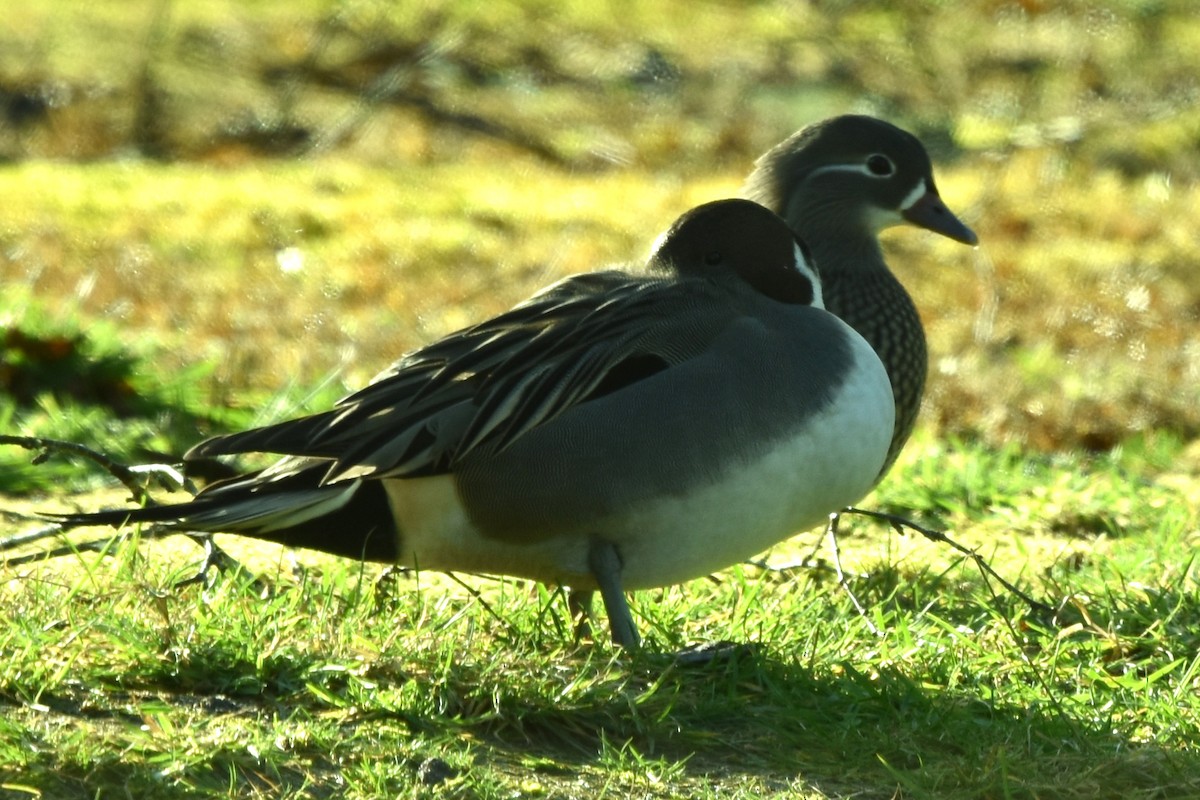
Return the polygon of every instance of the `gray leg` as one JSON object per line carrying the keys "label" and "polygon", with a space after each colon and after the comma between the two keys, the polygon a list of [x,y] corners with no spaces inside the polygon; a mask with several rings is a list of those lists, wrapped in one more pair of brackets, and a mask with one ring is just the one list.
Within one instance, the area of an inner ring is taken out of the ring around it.
{"label": "gray leg", "polygon": [[[227,572],[234,573],[240,570],[250,577],[252,573],[218,546],[216,544],[211,534],[184,534],[204,548],[204,559],[192,576],[179,581],[173,586],[177,589],[198,583],[211,587],[211,581],[209,575],[209,570],[214,568],[218,572]],[[253,579],[257,585],[259,579]]]}
{"label": "gray leg", "polygon": [[621,562],[615,547],[609,542],[593,538],[588,555],[588,566],[599,587],[609,621],[613,642],[627,649],[631,650],[640,647],[640,639],[621,586]]}

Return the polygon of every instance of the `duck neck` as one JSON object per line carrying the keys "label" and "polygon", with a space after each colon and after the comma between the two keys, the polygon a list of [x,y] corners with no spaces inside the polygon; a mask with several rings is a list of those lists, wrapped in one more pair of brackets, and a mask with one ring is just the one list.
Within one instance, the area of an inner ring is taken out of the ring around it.
{"label": "duck neck", "polygon": [[908,293],[888,268],[875,235],[864,232],[854,236],[829,237],[828,233],[814,230],[806,238],[821,276],[825,307],[852,327],[872,346],[885,367],[892,387],[896,409],[894,433],[880,477],[890,468],[913,430],[923,394],[927,367],[926,340],[918,312]]}

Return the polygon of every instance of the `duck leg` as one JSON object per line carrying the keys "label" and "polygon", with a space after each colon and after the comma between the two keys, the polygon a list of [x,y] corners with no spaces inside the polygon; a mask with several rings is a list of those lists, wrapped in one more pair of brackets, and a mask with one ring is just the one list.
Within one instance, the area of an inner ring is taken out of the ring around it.
{"label": "duck leg", "polygon": [[244,571],[246,575],[252,574],[245,567],[216,544],[211,534],[184,534],[204,549],[204,558],[193,574],[176,582],[173,587],[177,589],[199,583],[207,587],[212,587],[209,573],[213,568],[219,573],[234,573],[238,571]]}
{"label": "duck leg", "polygon": [[567,588],[567,601],[570,618],[574,624],[574,634],[576,644],[592,637],[591,621],[592,617],[592,604],[593,592]]}
{"label": "duck leg", "polygon": [[621,562],[615,546],[610,542],[595,537],[591,543],[588,555],[588,566],[599,588],[609,622],[613,642],[628,650],[638,649],[641,641],[621,586]]}

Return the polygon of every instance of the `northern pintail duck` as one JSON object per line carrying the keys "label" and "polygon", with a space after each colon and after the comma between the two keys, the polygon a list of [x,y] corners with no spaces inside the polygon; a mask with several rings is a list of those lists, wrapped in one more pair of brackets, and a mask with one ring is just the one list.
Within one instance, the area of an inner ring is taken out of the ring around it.
{"label": "northern pintail duck", "polygon": [[935,184],[929,156],[917,138],[898,127],[873,117],[849,115],[830,119],[802,128],[759,158],[741,193],[778,213],[810,248],[820,271],[825,307],[848,323],[872,345],[888,371],[896,403],[896,429],[881,476],[891,466],[913,429],[923,394],[927,368],[927,349],[923,328],[913,301],[885,263],[877,238],[882,229],[906,222],[972,246],[978,239],[942,202]]}
{"label": "northern pintail duck", "polygon": [[823,287],[795,234],[773,213],[747,200],[724,200],[689,210],[661,238],[642,275],[608,270],[566,278],[501,315],[407,354],[367,386],[323,413],[207,440],[191,449],[188,459],[264,451],[285,456],[271,467],[211,485],[187,503],[65,516],[67,526],[153,521],[173,530],[232,533],[328,553],[433,570],[510,575],[602,594],[615,642],[631,648],[640,641],[623,592],[684,582],[742,561],[860,499],[875,483],[893,438],[895,407],[887,372],[867,341],[822,307]]}

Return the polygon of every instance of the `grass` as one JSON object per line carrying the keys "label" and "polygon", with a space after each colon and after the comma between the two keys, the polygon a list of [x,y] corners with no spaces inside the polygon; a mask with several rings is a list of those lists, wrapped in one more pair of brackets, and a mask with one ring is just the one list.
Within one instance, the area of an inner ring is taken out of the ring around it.
{"label": "grass", "polygon": [[[221,574],[211,586],[175,587],[199,559],[190,541],[129,539],[96,553],[0,570],[0,797],[855,797],[1200,798],[1200,579],[1200,432],[1195,220],[1200,211],[1194,99],[1200,26],[1184,0],[1103,3],[677,4],[253,3],[27,4],[9,14],[0,42],[0,195],[14,199],[0,217],[0,432],[70,438],[130,461],[180,452],[205,435],[325,407],[407,349],[504,308],[561,275],[637,258],[683,208],[735,192],[754,156],[807,120],[848,110],[880,114],[918,131],[935,153],[941,194],[981,235],[977,252],[910,230],[885,235],[887,256],[920,305],[934,356],[921,428],[895,470],[864,504],[946,528],[1055,613],[1043,616],[987,582],[952,550],[854,517],[842,522],[840,556],[864,617],[834,577],[828,544],[807,533],[769,554],[777,570],[748,565],[632,600],[649,647],[633,657],[573,637],[562,597],[522,582],[383,575],[378,568],[222,539],[251,572]],[[3,537],[35,525],[15,512],[121,505],[125,498],[89,466],[0,447]],[[687,644],[727,639],[750,645],[710,665],[683,667],[670,654]]]}
{"label": "grass", "polygon": [[[57,314],[119,319],[126,332],[166,340],[158,369],[175,371],[202,359],[215,364],[208,396],[213,405],[237,404],[242,389],[272,391],[289,384],[310,387],[333,374],[343,388],[357,387],[406,349],[506,308],[551,279],[606,263],[639,259],[679,209],[737,191],[737,176],[731,172],[689,182],[648,183],[640,172],[581,177],[515,158],[481,177],[475,163],[383,170],[332,160],[246,167],[226,176],[195,165],[23,165],[0,172],[0,188],[26,198],[1,237],[9,283],[29,296],[65,298]],[[978,437],[997,445],[1017,438],[1038,449],[1107,450],[1133,435],[1165,431],[1186,440],[1200,432],[1200,411],[1179,388],[1200,377],[1200,353],[1190,324],[1198,297],[1189,275],[1197,255],[1189,224],[1200,211],[1200,191],[1075,169],[1046,176],[1047,154],[1011,158],[1003,169],[946,169],[940,175],[943,193],[977,227],[984,244],[977,253],[911,230],[886,234],[889,255],[921,304],[935,359],[925,420],[943,434]],[[105,186],[111,205],[97,210],[87,187]]]}
{"label": "grass", "polygon": [[[1193,560],[1176,556],[1196,550],[1196,505],[1112,460],[1036,459],[928,439],[918,442],[877,502],[941,519],[981,547],[997,567],[1058,610],[1053,619],[1040,618],[1011,596],[990,591],[975,568],[921,538],[880,535],[867,521],[845,520],[841,556],[868,617],[859,617],[825,564],[767,572],[748,566],[681,587],[637,595],[633,606],[651,643],[632,658],[572,638],[562,599],[519,582],[472,581],[479,596],[464,593],[437,576],[387,578],[371,567],[228,541],[260,579],[225,573],[209,588],[171,589],[196,560],[190,544],[170,541],[124,543],[112,557],[85,556],[12,574],[1,596],[8,627],[0,645],[8,655],[0,678],[13,737],[0,751],[16,772],[6,780],[61,797],[117,784],[142,797],[221,796],[233,786],[240,796],[309,797],[449,794],[453,796],[838,796],[1187,797],[1200,792],[1194,723],[1200,708],[1200,599]],[[674,665],[670,652],[691,642],[725,639],[753,643],[733,658],[693,668]],[[777,565],[800,560],[817,541],[812,535],[771,554]],[[453,776],[435,787],[421,781],[445,763]]]}

